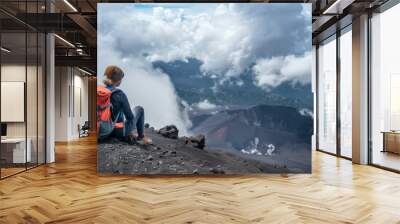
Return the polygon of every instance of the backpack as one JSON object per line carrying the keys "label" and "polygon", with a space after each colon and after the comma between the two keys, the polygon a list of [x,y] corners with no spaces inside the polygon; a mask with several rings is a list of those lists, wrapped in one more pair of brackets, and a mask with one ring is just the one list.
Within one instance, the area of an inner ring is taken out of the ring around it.
{"label": "backpack", "polygon": [[112,107],[111,100],[111,96],[114,91],[115,90],[112,91],[108,89],[104,86],[98,86],[97,89],[97,109],[96,107],[97,115],[97,128],[98,140],[102,140],[110,136],[114,129],[115,128],[123,128],[123,122],[118,123],[116,122],[119,118],[119,117],[121,113],[120,111],[113,122],[112,117],[112,113],[111,109]]}

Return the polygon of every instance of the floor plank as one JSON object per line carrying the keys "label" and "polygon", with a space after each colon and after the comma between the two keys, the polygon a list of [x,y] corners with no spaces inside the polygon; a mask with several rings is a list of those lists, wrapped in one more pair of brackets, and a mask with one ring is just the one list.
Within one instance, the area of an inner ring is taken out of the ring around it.
{"label": "floor plank", "polygon": [[313,152],[313,175],[266,175],[215,177],[145,177],[119,176],[105,176],[96,174],[96,142],[94,138],[85,138],[68,144],[58,143],[56,147],[56,163],[40,167],[0,181],[0,223],[400,223],[400,175],[368,166],[354,165],[349,161],[318,152]]}

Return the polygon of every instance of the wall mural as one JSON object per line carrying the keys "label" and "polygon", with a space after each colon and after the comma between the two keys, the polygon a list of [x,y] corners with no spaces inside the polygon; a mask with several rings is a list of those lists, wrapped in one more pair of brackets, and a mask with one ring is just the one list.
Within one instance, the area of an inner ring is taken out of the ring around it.
{"label": "wall mural", "polygon": [[313,132],[313,96],[311,90],[311,4],[269,4],[265,3],[197,4],[138,4],[134,3],[116,4],[98,4],[98,88],[97,92],[98,136],[98,172],[120,174],[173,174],[208,175],[266,173],[311,173],[311,136]]}

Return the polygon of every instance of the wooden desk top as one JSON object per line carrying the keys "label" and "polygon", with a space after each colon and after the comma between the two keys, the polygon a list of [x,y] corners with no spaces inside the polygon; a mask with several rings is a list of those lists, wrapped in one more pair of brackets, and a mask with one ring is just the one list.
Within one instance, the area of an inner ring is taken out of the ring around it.
{"label": "wooden desk top", "polygon": [[400,131],[381,131],[381,133],[388,134],[400,134]]}
{"label": "wooden desk top", "polygon": [[[4,138],[6,139],[1,139],[1,143],[16,143],[25,142],[25,138]],[[27,141],[30,141],[30,138],[28,138]]]}

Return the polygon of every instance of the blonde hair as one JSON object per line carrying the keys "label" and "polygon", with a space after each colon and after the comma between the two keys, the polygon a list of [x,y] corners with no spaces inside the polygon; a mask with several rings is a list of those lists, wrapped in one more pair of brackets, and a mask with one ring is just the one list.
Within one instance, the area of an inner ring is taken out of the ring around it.
{"label": "blonde hair", "polygon": [[118,67],[114,65],[110,65],[112,66],[107,66],[104,73],[103,83],[106,85],[113,85],[118,82],[121,81],[124,76],[124,72]]}
{"label": "blonde hair", "polygon": [[113,81],[107,77],[105,75],[103,78],[103,83],[107,86],[109,86],[113,85]]}

